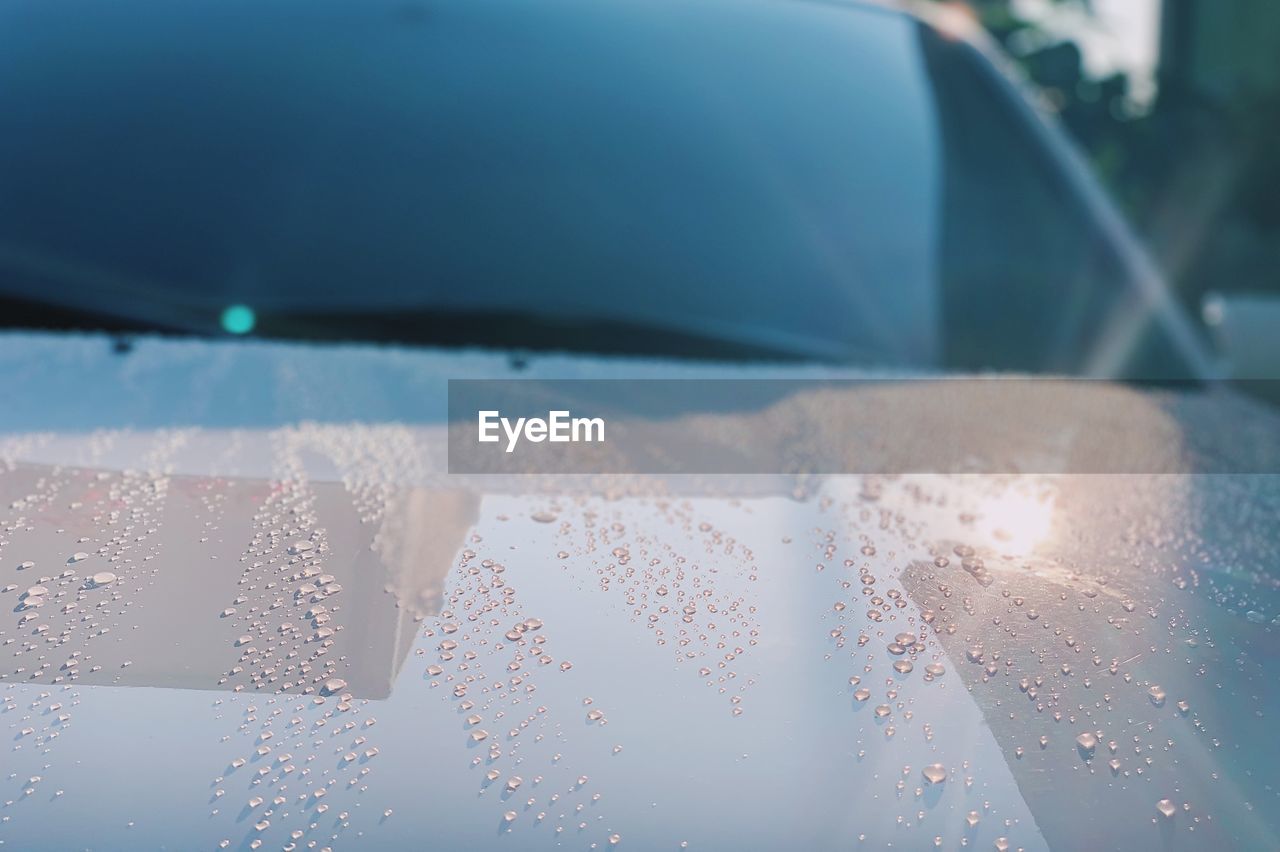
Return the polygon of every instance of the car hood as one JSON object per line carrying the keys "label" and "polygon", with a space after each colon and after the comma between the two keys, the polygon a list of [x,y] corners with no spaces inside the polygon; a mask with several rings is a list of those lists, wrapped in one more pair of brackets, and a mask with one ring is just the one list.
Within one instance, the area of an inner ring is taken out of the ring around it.
{"label": "car hood", "polygon": [[[1276,848],[1277,747],[1268,716],[1277,705],[1278,545],[1276,476],[1245,464],[1119,473],[1024,472],[989,445],[971,473],[918,471],[808,475],[543,477],[448,474],[446,383],[453,378],[841,379],[865,374],[564,357],[519,362],[497,353],[139,338],[126,345],[95,335],[0,335],[0,488],[6,509],[0,540],[0,721],[9,737],[0,839],[10,849],[277,848],[673,848],[903,847]],[[1196,457],[1274,458],[1274,415],[1239,399],[1200,407],[1176,395],[1124,390],[1126,405]],[[732,416],[703,423],[707,436],[733,433]]]}

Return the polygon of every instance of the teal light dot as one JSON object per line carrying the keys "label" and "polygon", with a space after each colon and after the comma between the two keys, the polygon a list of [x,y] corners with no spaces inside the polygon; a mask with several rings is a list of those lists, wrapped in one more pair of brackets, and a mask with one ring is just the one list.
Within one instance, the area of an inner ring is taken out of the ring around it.
{"label": "teal light dot", "polygon": [[238,335],[246,334],[252,331],[256,323],[256,316],[254,311],[248,306],[241,304],[237,304],[226,307],[221,315],[221,326],[228,333]]}

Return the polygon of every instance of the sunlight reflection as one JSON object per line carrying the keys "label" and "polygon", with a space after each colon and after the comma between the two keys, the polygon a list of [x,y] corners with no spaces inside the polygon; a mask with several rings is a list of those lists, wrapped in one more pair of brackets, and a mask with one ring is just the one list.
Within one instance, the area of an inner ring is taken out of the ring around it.
{"label": "sunlight reflection", "polygon": [[983,498],[978,508],[978,531],[991,547],[1005,553],[1016,555],[1028,555],[1048,539],[1052,529],[1056,500],[1054,491],[1046,488],[1035,488],[1024,484],[1009,488],[997,495]]}

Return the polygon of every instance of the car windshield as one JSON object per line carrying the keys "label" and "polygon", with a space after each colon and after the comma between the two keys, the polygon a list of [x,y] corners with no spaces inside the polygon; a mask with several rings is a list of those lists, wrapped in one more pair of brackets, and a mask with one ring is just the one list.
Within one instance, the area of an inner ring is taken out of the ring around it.
{"label": "car windshield", "polygon": [[[989,369],[1154,378],[1195,374],[1166,305],[1143,281],[1114,226],[1100,219],[1032,117],[971,47],[898,15],[837,7],[784,19],[788,34],[763,26],[749,10],[726,20],[693,6],[686,31],[669,28],[670,9],[648,13],[625,4],[560,3],[554,9],[482,3],[367,17],[336,1],[310,4],[304,21],[286,9],[228,0],[215,4],[176,4],[133,17],[87,3],[71,20],[35,6],[5,13],[0,45],[0,111],[24,131],[0,135],[0,291],[10,325],[114,326],[207,334],[251,328],[264,335],[667,355],[775,356],[908,369]],[[182,49],[161,33],[200,33]],[[706,14],[726,36],[708,43]]]}
{"label": "car windshield", "polygon": [[[851,0],[6,0],[0,21],[0,851],[117,850],[595,852],[1280,850],[1280,506],[1280,407],[1280,381],[1217,382],[1191,323],[1082,160],[1000,70],[963,2],[924,5],[919,17]],[[1266,302],[1224,297],[1204,318],[1223,366],[1280,364],[1253,341],[1268,337]],[[1065,13],[1103,4],[970,0],[974,7],[1038,5]],[[946,28],[955,11],[974,31]]]}

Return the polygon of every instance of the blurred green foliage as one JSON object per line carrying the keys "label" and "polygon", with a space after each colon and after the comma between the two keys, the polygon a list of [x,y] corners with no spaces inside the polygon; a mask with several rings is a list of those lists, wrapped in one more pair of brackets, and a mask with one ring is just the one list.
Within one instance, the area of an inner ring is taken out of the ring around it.
{"label": "blurred green foliage", "polygon": [[1280,134],[1280,92],[1234,90],[1224,97],[1209,99],[1175,77],[1161,76],[1159,92],[1148,108],[1136,110],[1130,96],[1131,82],[1124,73],[1093,80],[1085,73],[1079,45],[1041,32],[1035,22],[1019,17],[1011,0],[970,0],[981,21],[1039,87],[1156,256],[1185,303],[1196,312],[1206,292],[1265,291],[1280,293],[1280,160],[1272,149]]}

